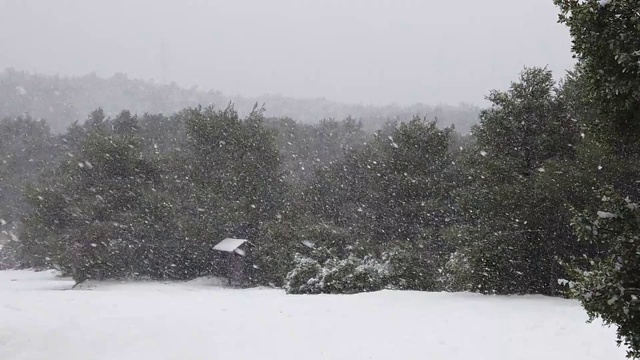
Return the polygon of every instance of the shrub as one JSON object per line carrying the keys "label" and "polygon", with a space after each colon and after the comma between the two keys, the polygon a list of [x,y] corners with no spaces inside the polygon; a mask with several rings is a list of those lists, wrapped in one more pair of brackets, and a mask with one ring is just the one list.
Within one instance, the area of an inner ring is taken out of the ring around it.
{"label": "shrub", "polygon": [[372,258],[359,259],[353,256],[341,260],[332,258],[321,265],[318,261],[296,254],[294,262],[294,267],[287,275],[284,287],[287,293],[294,294],[343,293],[355,293],[381,290],[386,287],[388,274],[387,266],[376,259]]}
{"label": "shrub", "polygon": [[292,270],[286,275],[284,287],[288,294],[316,294],[321,292],[320,281],[320,276],[322,269],[320,265],[316,260],[296,254],[294,258],[294,265]]}
{"label": "shrub", "polygon": [[432,256],[426,253],[423,246],[418,245],[412,246],[399,247],[383,254],[383,260],[387,267],[388,273],[388,282],[391,288],[402,290],[409,290],[432,291],[438,290],[438,286],[436,277],[437,271]]}

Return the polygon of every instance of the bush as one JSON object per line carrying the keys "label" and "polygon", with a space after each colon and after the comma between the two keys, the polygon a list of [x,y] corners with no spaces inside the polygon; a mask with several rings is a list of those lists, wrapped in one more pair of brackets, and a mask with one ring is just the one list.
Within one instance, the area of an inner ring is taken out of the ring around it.
{"label": "bush", "polygon": [[321,287],[323,293],[354,293],[376,291],[383,289],[385,287],[388,274],[386,266],[375,259],[371,258],[360,259],[352,256],[347,257],[349,258],[343,260],[331,259],[326,263],[322,270]]}
{"label": "bush", "polygon": [[284,289],[290,294],[316,294],[321,292],[320,281],[320,276],[322,269],[319,263],[315,260],[296,254],[294,258],[294,267],[287,275],[285,279]]}
{"label": "bush", "polygon": [[376,259],[370,258],[360,259],[353,256],[341,260],[333,258],[329,259],[322,266],[318,261],[296,254],[293,270],[288,273],[284,286],[287,293],[294,294],[345,293],[349,294],[354,293],[377,291],[386,287],[388,272],[387,266]]}
{"label": "bush", "polygon": [[438,273],[432,256],[426,253],[425,246],[420,245],[400,247],[383,254],[383,260],[388,269],[388,281],[390,286],[395,289],[404,290],[434,291],[439,290],[436,275]]}

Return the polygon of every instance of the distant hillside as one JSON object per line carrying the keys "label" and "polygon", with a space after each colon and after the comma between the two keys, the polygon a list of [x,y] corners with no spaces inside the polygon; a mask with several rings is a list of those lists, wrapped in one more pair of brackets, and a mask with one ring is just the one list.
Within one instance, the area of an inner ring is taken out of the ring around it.
{"label": "distant hillside", "polygon": [[266,109],[266,115],[272,117],[288,117],[301,122],[309,123],[329,118],[342,119],[350,116],[362,120],[367,129],[374,129],[390,119],[406,120],[415,115],[437,118],[443,126],[454,125],[460,132],[466,132],[477,120],[479,108],[470,104],[429,106],[420,104],[404,107],[396,105],[380,106],[369,106],[339,103],[323,99],[298,99],[281,96],[267,95],[254,98],[234,96],[227,96],[218,91],[203,91],[196,88],[186,89],[173,84],[165,85],[152,82],[132,79],[121,73],[106,79],[93,74],[77,77],[44,76],[8,69],[0,73],[0,117],[10,117],[27,114],[33,117],[46,119],[56,131],[61,131],[76,120],[83,121],[89,112],[99,107],[103,108],[106,113],[112,115],[126,109],[134,113],[172,113],[185,107],[212,104],[218,107],[223,107],[232,102],[241,114],[249,112],[255,103],[264,104]]}

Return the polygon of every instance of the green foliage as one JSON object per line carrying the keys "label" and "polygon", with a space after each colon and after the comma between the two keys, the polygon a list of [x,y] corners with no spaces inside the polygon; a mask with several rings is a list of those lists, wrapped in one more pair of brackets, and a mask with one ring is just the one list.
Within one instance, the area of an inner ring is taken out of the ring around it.
{"label": "green foliage", "polygon": [[203,109],[199,108],[186,110],[180,116],[186,127],[188,145],[192,153],[191,178],[201,198],[201,208],[207,209],[213,207],[211,202],[215,198],[231,219],[239,217],[243,218],[243,222],[235,221],[236,224],[244,224],[245,229],[238,236],[254,237],[261,222],[274,219],[280,207],[279,196],[284,190],[281,179],[279,167],[280,161],[273,134],[263,126],[261,112],[256,109],[247,119],[241,120],[236,112],[231,106],[224,110],[217,111],[212,108]]}
{"label": "green foliage", "polygon": [[554,89],[555,84],[550,70],[539,68],[527,68],[521,73],[519,81],[513,83],[507,92],[493,90],[487,98],[493,105],[480,113],[480,127],[475,128],[474,133],[480,148],[493,158],[498,158],[509,166],[510,176],[530,176],[549,158],[570,156],[572,152],[572,145],[577,141],[578,133],[573,123],[563,111],[563,106]]}
{"label": "green foliage", "polygon": [[[144,273],[145,256],[138,256],[147,251],[144,245],[151,244],[154,237],[161,233],[151,228],[145,194],[151,192],[159,180],[157,170],[153,165],[140,157],[139,144],[132,138],[98,130],[87,134],[77,154],[71,156],[61,164],[59,181],[44,189],[33,189],[29,199],[35,211],[26,221],[26,228],[22,237],[26,248],[46,239],[49,258],[64,271],[69,273],[78,281],[90,279],[118,278],[137,273]],[[43,253],[33,260],[42,263]],[[133,258],[140,262],[135,267]]]}
{"label": "green foliage", "polygon": [[382,261],[387,265],[387,278],[388,286],[395,289],[408,290],[434,291],[440,289],[438,282],[439,273],[438,266],[441,259],[429,251],[429,239],[422,239],[416,243],[402,243],[388,251],[384,252],[382,256]]}
{"label": "green foliage", "polygon": [[[440,130],[435,123],[417,117],[408,123],[390,124],[386,129],[375,134],[373,139],[367,145],[347,152],[343,160],[329,165],[318,172],[310,190],[302,195],[308,202],[308,211],[340,230],[346,239],[359,239],[351,244],[355,252],[365,249],[361,256],[372,253],[379,256],[385,251],[398,246],[411,256],[416,268],[412,277],[402,284],[396,285],[404,288],[421,289],[433,288],[429,283],[434,276],[433,271],[438,258],[450,249],[439,241],[438,231],[455,219],[456,211],[453,205],[452,191],[456,187],[460,174],[456,172],[451,149],[452,133],[450,129]],[[425,274],[424,279],[417,279],[420,273]],[[343,253],[337,256],[343,258],[348,255]]]}
{"label": "green foliage", "polygon": [[[30,210],[24,221],[18,255],[23,265],[43,268],[54,266],[79,280],[136,276],[176,279],[225,274],[226,263],[211,248],[225,237],[249,238],[254,245],[244,261],[249,283],[283,286],[298,253],[315,260],[322,269],[317,282],[325,287],[304,292],[347,292],[388,287],[412,290],[470,290],[491,293],[556,293],[556,279],[566,275],[558,262],[572,255],[597,251],[577,244],[570,230],[568,205],[582,206],[589,203],[579,193],[617,175],[622,166],[597,170],[609,150],[587,145],[572,114],[581,108],[582,76],[570,79],[557,89],[546,69],[526,69],[507,92],[492,91],[493,107],[482,113],[481,123],[472,136],[462,136],[418,116],[407,122],[390,123],[373,135],[362,132],[362,124],[351,118],[342,121],[326,120],[315,126],[297,124],[288,119],[264,119],[259,108],[244,119],[234,109],[188,108],[171,117],[147,114],[140,117],[124,111],[111,120],[99,108],[82,124],[75,124],[60,138],[61,166],[50,166],[46,182],[32,186],[26,193]],[[362,259],[379,259],[386,267],[383,286],[371,272]],[[583,159],[581,165],[572,165],[573,159]]]}
{"label": "green foliage", "polygon": [[596,214],[577,212],[573,224],[580,240],[609,250],[587,259],[587,266],[580,265],[570,268],[573,281],[567,282],[570,294],[581,301],[592,320],[600,316],[606,325],[617,325],[618,341],[628,347],[628,356],[634,358],[640,357],[640,239],[637,234],[640,233],[640,211],[637,204],[628,198],[623,199],[610,190],[603,195],[600,207]]}
{"label": "green foliage", "polygon": [[[21,264],[26,267],[40,269],[51,267],[53,259],[62,258],[69,255],[65,250],[61,235],[61,229],[71,225],[72,219],[72,214],[66,207],[66,201],[62,195],[51,189],[42,189],[31,186],[27,188],[25,194],[26,200],[32,209],[26,218],[20,236],[20,242],[18,254]],[[68,262],[58,268],[68,275],[71,270],[71,266],[67,266]]]}
{"label": "green foliage", "polygon": [[268,222],[261,227],[259,241],[255,241],[255,247],[250,256],[250,262],[253,268],[253,277],[251,280],[253,284],[266,284],[279,287],[283,285],[288,272],[291,270],[296,252],[306,247],[298,241],[298,237],[303,231],[297,219],[289,217],[285,218],[281,215],[277,220]]}
{"label": "green foliage", "polygon": [[[572,87],[583,94],[586,113],[582,120],[586,134],[595,140],[595,146],[590,146],[596,156],[604,153],[606,161],[598,169],[603,171],[604,175],[595,188],[608,188],[602,204],[590,212],[588,207],[581,215],[575,217],[574,226],[580,240],[591,245],[592,252],[586,253],[586,267],[575,260],[569,268],[575,280],[571,285],[570,294],[580,299],[592,318],[600,317],[608,324],[618,325],[619,341],[629,346],[629,357],[640,358],[640,335],[637,294],[639,269],[637,239],[638,226],[636,205],[629,200],[622,200],[617,194],[624,194],[629,199],[639,197],[637,181],[639,171],[636,158],[640,152],[637,139],[640,134],[640,53],[637,40],[640,35],[640,4],[637,0],[587,1],[575,1],[555,0],[561,11],[560,22],[567,25],[573,39],[573,50],[580,63]],[[595,220],[591,216],[597,209],[599,217]]]}
{"label": "green foliage", "polygon": [[[461,192],[476,196],[469,173],[498,177],[492,162],[485,162],[488,170],[467,165],[468,148],[473,148],[473,138],[460,137],[450,129],[438,129],[436,123],[417,117],[406,123],[391,123],[368,139],[356,120],[325,121],[316,126],[299,127],[287,120],[264,122],[259,108],[243,120],[232,107],[221,110],[191,107],[170,118],[151,115],[139,117],[124,111],[111,120],[100,109],[92,113],[84,124],[72,126],[63,137],[65,158],[46,186],[32,187],[28,197],[33,210],[25,220],[20,256],[25,266],[54,266],[79,280],[141,276],[186,279],[202,275],[225,274],[225,264],[210,248],[224,237],[250,238],[254,246],[244,262],[250,283],[282,286],[298,252],[317,260],[327,278],[325,292],[349,292],[351,284],[358,289],[374,289],[380,286],[356,259],[379,259],[387,265],[384,286],[415,290],[442,290],[441,280],[451,253],[457,250],[477,255],[483,251],[479,237],[465,237],[474,244],[451,239],[446,232],[468,220],[465,206],[474,205],[459,201]],[[488,264],[470,256],[466,265],[487,268]],[[520,290],[509,287],[502,291],[530,291],[529,284],[517,282]],[[299,160],[311,170],[311,176],[294,165]],[[492,198],[496,205],[508,198],[506,192]],[[505,189],[520,190],[507,183]],[[498,287],[487,283],[487,289]],[[516,200],[510,207],[517,209]]]}
{"label": "green foliage", "polygon": [[637,10],[640,6],[639,0],[612,0],[603,5],[597,0],[580,1],[566,0],[553,0],[561,11],[560,22],[566,24],[572,37],[574,54],[579,60],[588,90],[588,95],[597,105],[597,117],[590,122],[591,133],[602,141],[615,145],[618,153],[630,156],[639,152],[637,138],[640,134],[640,51],[636,40],[640,37],[640,15]]}
{"label": "green foliage", "polygon": [[49,169],[58,156],[58,147],[49,127],[44,121],[38,121],[28,117],[20,117],[13,119],[6,119],[0,120],[0,218],[3,223],[0,227],[0,231],[7,230],[13,230],[18,224],[28,208],[22,195],[26,184],[38,182],[40,172],[44,169]]}
{"label": "green foliage", "polygon": [[[231,108],[219,111],[209,108],[187,109],[170,120],[146,115],[141,119],[125,111],[113,119],[107,118],[101,110],[94,111],[83,125],[74,125],[64,137],[66,155],[43,186],[32,186],[26,194],[31,210],[25,221],[21,236],[20,257],[24,266],[45,267],[53,265],[78,280],[139,277],[189,279],[197,276],[223,274],[224,261],[211,248],[224,237],[243,237],[254,239],[260,250],[252,255],[252,261],[266,265],[275,254],[264,249],[278,250],[268,239],[276,234],[270,226],[284,210],[282,195],[287,192],[280,175],[279,156],[271,131],[263,127],[261,113],[257,110],[244,120]],[[173,137],[153,129],[152,118],[160,121],[160,127],[174,131]],[[273,275],[262,274],[253,278],[278,283]],[[280,270],[281,280],[287,271]]]}
{"label": "green foliage", "polygon": [[[601,317],[606,324],[617,325],[619,342],[629,346],[629,358],[640,358],[640,340],[638,290],[640,266],[637,236],[639,223],[636,204],[629,199],[636,199],[639,195],[637,183],[638,173],[637,156],[640,152],[638,140],[640,133],[640,49],[637,44],[640,33],[640,4],[637,0],[587,1],[554,0],[561,10],[560,22],[567,25],[573,39],[573,50],[579,62],[572,86],[581,92],[575,104],[585,104],[586,112],[581,112],[586,135],[596,140],[585,153],[585,164],[598,155],[607,160],[597,167],[602,174],[593,175],[594,170],[588,168],[580,174],[596,185],[595,189],[607,188],[601,204],[594,207],[576,207],[583,210],[573,221],[575,231],[581,241],[590,245],[592,251],[586,252],[584,258],[568,263],[571,277],[569,294],[580,300],[591,318]],[[618,194],[626,194],[624,200]]]}
{"label": "green foliage", "polygon": [[523,71],[518,82],[514,82],[507,92],[493,91],[488,98],[493,106],[481,113],[479,126],[472,132],[477,141],[463,157],[464,167],[470,180],[467,187],[457,192],[457,202],[466,218],[464,231],[457,230],[459,239],[456,248],[474,273],[464,273],[461,287],[489,293],[539,293],[552,295],[557,293],[557,277],[565,274],[557,261],[581,249],[571,246],[576,242],[569,226],[570,215],[563,191],[570,187],[557,187],[556,182],[563,173],[562,169],[552,166],[554,162],[571,162],[575,157],[575,148],[580,140],[579,130],[567,113],[562,90],[555,87],[550,71],[540,68],[528,68]]}
{"label": "green foliage", "polygon": [[457,292],[478,290],[474,288],[474,283],[473,279],[474,271],[466,255],[460,252],[453,252],[448,260],[444,265],[442,277],[440,279],[444,289],[447,291]]}

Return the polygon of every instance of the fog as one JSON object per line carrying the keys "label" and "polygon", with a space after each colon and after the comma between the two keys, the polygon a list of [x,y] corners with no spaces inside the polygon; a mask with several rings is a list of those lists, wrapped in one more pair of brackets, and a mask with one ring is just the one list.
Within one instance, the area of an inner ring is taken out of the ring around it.
{"label": "fog", "polygon": [[503,88],[526,66],[548,66],[558,78],[572,65],[568,30],[556,23],[557,12],[551,0],[465,0],[440,2],[419,0],[221,0],[210,1],[124,0],[94,1],[82,0],[38,1],[0,0],[0,69],[8,67],[45,74],[78,75],[94,72],[104,77],[121,71],[132,77],[168,82],[173,81],[184,87],[198,86],[204,89],[216,89],[228,94],[255,96],[269,93],[302,98],[324,97],[334,101],[369,104],[452,103],[466,102],[480,104],[490,88]]}

